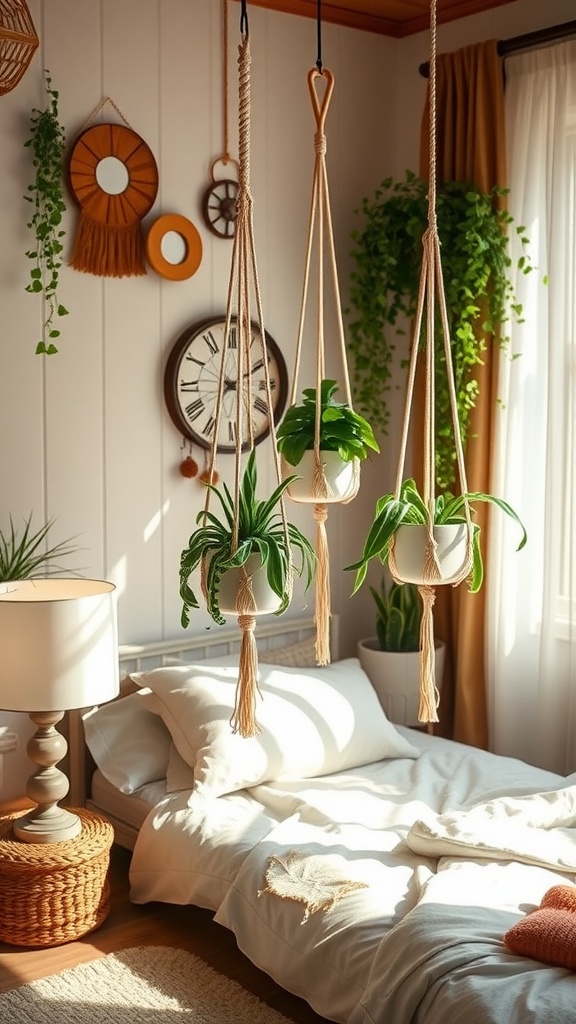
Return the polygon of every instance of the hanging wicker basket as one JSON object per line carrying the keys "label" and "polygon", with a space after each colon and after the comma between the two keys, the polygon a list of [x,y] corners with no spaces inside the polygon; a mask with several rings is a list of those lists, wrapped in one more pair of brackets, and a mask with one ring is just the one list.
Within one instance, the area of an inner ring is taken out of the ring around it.
{"label": "hanging wicker basket", "polygon": [[25,0],[0,0],[0,95],[10,92],[19,82],[25,73],[38,46],[39,41]]}

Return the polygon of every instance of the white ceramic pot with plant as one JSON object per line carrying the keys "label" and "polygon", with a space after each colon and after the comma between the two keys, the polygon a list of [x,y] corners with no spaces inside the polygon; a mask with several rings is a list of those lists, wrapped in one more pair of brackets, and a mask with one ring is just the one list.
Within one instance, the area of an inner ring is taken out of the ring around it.
{"label": "white ceramic pot with plant", "polygon": [[[435,559],[439,574],[437,583],[450,584],[459,582],[467,577],[471,568],[471,546],[469,542],[469,530],[466,522],[432,526],[432,530],[435,546]],[[423,586],[427,582],[423,571],[429,539],[427,526],[415,524],[399,526],[394,536],[393,555],[395,566],[395,575],[404,582]]]}
{"label": "white ceramic pot with plant", "polygon": [[[346,462],[337,451],[320,449],[317,461],[314,451],[306,450],[297,466],[298,475],[287,489],[288,496],[294,501],[302,503],[322,503],[326,504],[350,501],[356,494],[358,489],[359,471],[359,460],[355,458]],[[283,475],[287,475],[292,469],[283,458],[282,469]]]}
{"label": "white ceramic pot with plant", "polygon": [[[225,624],[224,612],[239,614],[238,588],[244,585],[246,568],[252,576],[253,585],[256,589],[258,606],[246,614],[257,614],[283,611],[289,606],[292,590],[292,570],[305,577],[306,588],[311,585],[316,558],[314,551],[308,540],[294,524],[282,520],[281,499],[291,480],[281,481],[269,498],[261,500],[256,497],[257,475],[254,448],[248,458],[240,486],[238,509],[227,485],[205,484],[221,503],[221,516],[206,508],[197,515],[198,527],[189,538],[188,544],[181,554],[180,569],[180,595],[182,602],[181,624],[185,628],[189,625],[191,609],[199,608],[199,602],[190,585],[190,578],[197,566],[202,566],[202,591],[208,612],[216,623]],[[294,562],[295,554],[301,556]]]}
{"label": "white ceramic pot with plant", "polygon": [[[369,678],[388,718],[395,723],[413,727],[421,726],[418,716],[420,703],[420,625],[422,617],[422,602],[416,585],[392,583],[387,589],[383,580],[380,591],[369,587],[377,608],[376,625],[377,635],[358,641],[358,655],[362,668]],[[437,690],[441,691],[444,669],[446,645],[443,641],[435,641],[435,678]]]}
{"label": "white ceramic pot with plant", "polygon": [[[394,492],[386,494],[378,499],[374,518],[366,539],[361,557],[358,561],[345,568],[356,572],[353,593],[358,590],[365,580],[369,564],[374,557],[384,564],[388,564],[399,534],[405,526],[421,526],[421,540],[413,544],[419,558],[418,565],[414,564],[409,567],[410,576],[418,582],[430,582],[424,571],[424,546],[422,536],[426,537],[430,513],[412,478],[403,481],[398,497]],[[476,502],[485,502],[495,505],[514,520],[521,529],[521,537],[517,549],[521,549],[527,541],[526,531],[519,517],[512,507],[502,499],[482,492],[471,492],[454,496],[448,493],[439,495],[435,498],[433,528],[444,526],[458,527],[467,533],[469,529],[466,514],[467,503],[471,513]],[[483,562],[480,544],[480,525],[471,521],[470,570],[468,577],[468,588],[473,593],[479,591],[483,581]],[[458,549],[452,537],[447,544],[447,554]],[[395,570],[397,566],[397,554],[395,550],[396,566],[392,566],[394,578],[409,581]],[[448,584],[450,578],[437,581]]]}
{"label": "white ceramic pot with plant", "polygon": [[[284,479],[296,471],[296,477],[290,484],[287,492],[293,501],[324,504],[350,501],[357,493],[359,485],[360,461],[366,458],[369,450],[380,451],[372,430],[366,420],[345,403],[339,403],[333,398],[338,389],[336,381],[324,378],[321,382],[321,407],[317,411],[316,388],[304,389],[302,404],[290,406],[277,431],[277,445],[282,457],[282,471]],[[318,458],[315,453],[316,443],[318,447]]]}
{"label": "white ceramic pot with plant", "polygon": [[223,572],[219,584],[219,608],[222,614],[240,614],[259,615],[276,613],[281,609],[282,597],[277,594],[268,581],[267,570],[259,554],[251,554],[242,567],[229,569]]}

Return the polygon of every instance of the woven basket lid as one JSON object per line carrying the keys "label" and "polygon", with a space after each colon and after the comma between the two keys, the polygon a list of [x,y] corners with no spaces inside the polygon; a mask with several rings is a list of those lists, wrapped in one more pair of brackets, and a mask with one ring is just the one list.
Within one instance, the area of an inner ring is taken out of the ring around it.
{"label": "woven basket lid", "polygon": [[6,94],[16,86],[25,73],[38,46],[39,41],[25,0],[0,0],[0,95]]}

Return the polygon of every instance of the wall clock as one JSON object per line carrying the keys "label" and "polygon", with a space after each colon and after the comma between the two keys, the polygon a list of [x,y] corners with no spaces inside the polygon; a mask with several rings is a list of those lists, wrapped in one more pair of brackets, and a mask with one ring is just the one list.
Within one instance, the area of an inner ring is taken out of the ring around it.
{"label": "wall clock", "polygon": [[[226,351],[224,357],[224,388],[216,451],[232,453],[236,450],[235,435],[238,347],[236,320],[232,319],[229,335],[226,339],[226,316],[222,315],[194,323],[183,332],[172,347],[164,373],[164,393],[166,405],[171,418],[178,431],[197,445],[209,449],[212,445],[223,348],[226,341]],[[271,426],[265,391],[265,378],[258,324],[252,323],[252,333],[250,363],[245,369],[251,380],[251,410],[244,410],[244,422],[250,411],[253,427],[254,443],[258,444],[269,435]],[[288,389],[288,376],[285,360],[275,340],[265,331],[266,351],[272,398],[274,424],[278,423],[285,407]],[[247,430],[242,447],[247,449]]]}

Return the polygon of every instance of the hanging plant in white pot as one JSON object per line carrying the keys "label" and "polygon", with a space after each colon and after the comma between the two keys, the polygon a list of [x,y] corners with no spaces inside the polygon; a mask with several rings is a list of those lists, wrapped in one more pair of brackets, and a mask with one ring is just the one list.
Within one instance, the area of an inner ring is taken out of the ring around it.
{"label": "hanging plant in white pot", "polygon": [[[281,614],[289,604],[292,589],[291,576],[292,568],[305,577],[306,587],[311,585],[315,558],[311,544],[293,524],[287,523],[287,544],[279,502],[291,480],[281,482],[268,499],[261,500],[256,497],[257,473],[254,449],[248,459],[241,483],[237,516],[234,499],[227,486],[207,485],[220,502],[222,515],[201,511],[197,516],[198,529],[192,533],[186,548],[182,551],[180,569],[180,593],[183,603],[181,622],[185,629],[190,623],[190,609],[199,608],[199,601],[190,586],[190,575],[201,565],[201,588],[209,614],[217,624],[225,624],[224,614]],[[295,549],[300,555],[300,563],[294,566],[292,554]]]}
{"label": "hanging plant in white pot", "polygon": [[[354,592],[363,584],[371,558],[375,557],[388,566],[395,582],[416,582],[423,601],[423,610],[420,633],[420,698],[419,721],[437,722],[438,691],[435,683],[433,609],[436,585],[457,585],[469,579],[472,592],[481,588],[483,574],[478,525],[471,520],[474,502],[488,502],[499,507],[520,525],[522,532],[519,548],[526,542],[526,532],[516,512],[503,500],[487,494],[468,490],[457,404],[436,211],[436,89],[436,0],[431,0],[430,14],[431,38],[430,83],[430,137],[428,205],[428,226],[422,237],[422,262],[407,383],[405,405],[395,489],[378,500],[374,518],[360,559],[348,568],[356,571]],[[436,494],[435,425],[435,326],[436,302],[439,310],[444,347],[445,376],[449,397],[459,494]],[[420,494],[413,479],[403,479],[407,447],[424,309],[426,313],[425,345],[422,354],[425,361],[425,382],[422,490]]]}
{"label": "hanging plant in white pot", "polygon": [[[359,462],[366,458],[370,450],[378,452],[379,448],[369,423],[346,403],[337,402],[334,397],[339,388],[335,380],[323,379],[321,383],[319,409],[316,403],[316,388],[303,389],[303,402],[288,409],[277,431],[277,445],[282,457],[282,471],[284,479],[296,471],[296,477],[288,486],[288,494],[294,501],[308,503],[346,502],[356,495],[358,487]],[[320,478],[315,465],[319,459],[323,472]],[[319,417],[318,448],[316,453],[317,416]]]}

